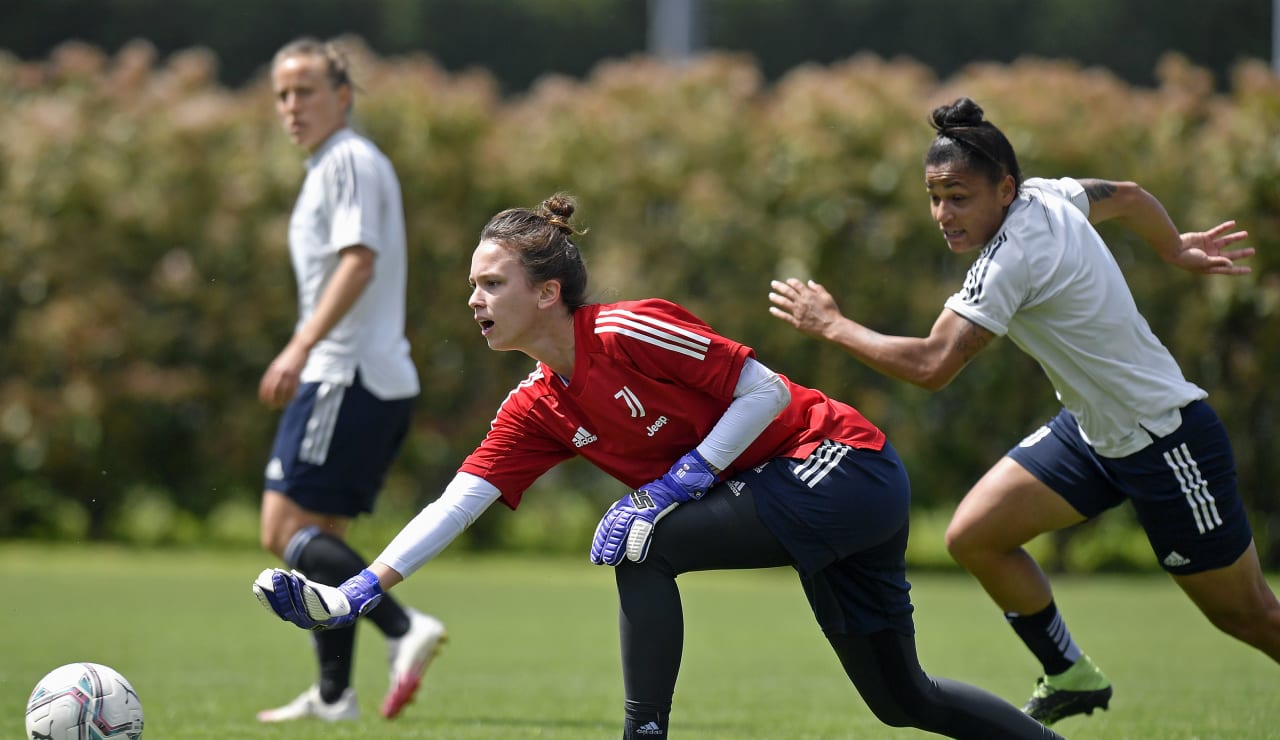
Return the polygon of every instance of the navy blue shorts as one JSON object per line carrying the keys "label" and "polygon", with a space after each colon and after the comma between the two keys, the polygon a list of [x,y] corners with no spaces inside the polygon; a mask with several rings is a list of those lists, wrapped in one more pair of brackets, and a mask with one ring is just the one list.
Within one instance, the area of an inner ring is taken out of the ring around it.
{"label": "navy blue shorts", "polygon": [[1252,542],[1251,530],[1238,492],[1233,452],[1225,429],[1213,408],[1202,399],[1183,408],[1180,428],[1163,438],[1153,434],[1153,444],[1123,459],[1100,456],[1083,440],[1075,417],[1065,409],[1007,454],[1066,500],[1085,517],[1091,518],[1128,500],[1132,501],[1138,518],[1161,565],[1171,574],[1184,575],[1224,567],[1235,562]]}
{"label": "navy blue shorts", "polygon": [[351,386],[329,383],[303,383],[281,416],[265,476],[265,489],[283,493],[304,509],[318,513],[351,517],[372,511],[387,472],[409,430],[413,399],[382,400],[372,395],[362,384],[358,374]]}
{"label": "navy blue shorts", "polygon": [[818,623],[827,634],[869,634],[887,629],[910,635],[914,632],[905,560],[911,487],[905,469],[895,451],[887,443],[881,451],[862,450],[827,440],[805,460],[778,459],[735,477],[750,489],[759,519],[791,555]]}

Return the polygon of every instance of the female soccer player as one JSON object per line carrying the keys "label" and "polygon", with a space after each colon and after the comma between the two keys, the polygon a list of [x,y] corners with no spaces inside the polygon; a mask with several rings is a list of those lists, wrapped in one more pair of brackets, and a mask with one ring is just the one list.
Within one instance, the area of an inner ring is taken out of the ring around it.
{"label": "female soccer player", "polygon": [[1280,661],[1280,605],[1265,581],[1236,484],[1235,467],[1228,437],[1201,389],[1186,380],[1172,356],[1148,328],[1110,251],[1090,223],[1116,218],[1144,239],[1169,263],[1198,273],[1238,275],[1250,270],[1233,262],[1254,254],[1253,248],[1223,249],[1247,236],[1228,221],[1207,232],[1180,234],[1159,202],[1133,182],[1023,179],[1011,144],[967,97],[933,111],[931,121],[937,134],[925,157],[925,178],[934,218],[953,253],[980,251],[959,292],[950,297],[927,338],[885,336],[843,316],[829,293],[817,282],[773,281],[770,313],[805,333],[834,342],[877,371],[935,390],[944,387],[977,353],[1004,334],[1041,364],[1064,406],[1055,418],[1020,442],[979,481],[959,505],[946,534],[948,548],[958,562],[976,576],[1045,670],[1025,711],[1046,723],[1107,706],[1112,693],[1110,682],[1074,642],[1059,613],[1045,574],[1021,546],[1039,534],[1073,525],[1130,499],[1161,565],[1216,626]]}
{"label": "female soccer player", "polygon": [[[405,334],[406,239],[400,187],[392,164],[376,146],[347,126],[354,94],[345,57],[335,45],[304,37],[281,47],[273,60],[271,76],[279,118],[290,139],[308,152],[307,174],[290,219],[289,250],[297,284],[300,313],[293,336],[262,375],[258,398],[270,408],[284,408],[266,469],[262,505],[261,536],[263,547],[319,582],[337,584],[363,569],[365,561],[344,540],[353,518],[372,509],[384,477],[408,431],[413,399],[420,390]],[[390,687],[380,710],[386,718],[396,717],[415,694],[424,671],[446,634],[437,619],[387,600],[369,618],[389,640]],[[332,721],[357,718],[358,704],[351,684],[355,630],[335,630],[316,637],[319,680],[290,703],[258,713],[260,722],[279,722],[311,717]]]}
{"label": "female soccer player", "polygon": [[559,462],[579,454],[635,490],[612,506],[600,522],[589,554],[593,563],[616,566],[625,692],[624,738],[665,738],[682,650],[683,618],[676,577],[691,570],[794,566],[819,623],[857,690],[880,720],[892,726],[913,726],[956,738],[1056,738],[1052,732],[1001,699],[974,687],[924,674],[917,660],[905,563],[909,485],[904,468],[883,434],[853,408],[777,375],[757,360],[750,348],[721,336],[682,307],[657,299],[593,305],[586,302],[587,272],[573,238],[573,200],[557,194],[536,210],[510,209],[497,214],[484,229],[472,258],[470,307],[491,349],[521,351],[537,361],[536,368],[502,403],[488,433],[439,498],[407,525],[368,569],[334,590],[279,569],[263,571],[253,587],[261,602],[281,617],[308,629],[345,624],[378,602],[383,593],[429,561],[497,499],[515,509],[530,483]]}

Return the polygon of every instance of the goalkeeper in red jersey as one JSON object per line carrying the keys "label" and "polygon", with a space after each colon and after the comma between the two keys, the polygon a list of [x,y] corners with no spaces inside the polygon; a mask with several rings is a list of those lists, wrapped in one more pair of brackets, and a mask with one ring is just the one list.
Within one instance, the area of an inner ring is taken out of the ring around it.
{"label": "goalkeeper in red jersey", "polygon": [[791,566],[797,571],[817,621],[858,692],[880,721],[895,727],[914,727],[956,738],[1053,738],[1060,737],[1003,700],[973,686],[927,675],[918,663],[905,561],[910,493],[906,470],[884,434],[852,407],[776,374],[755,358],[753,349],[720,335],[684,308],[661,299],[594,304],[586,300],[587,272],[574,238],[574,200],[557,194],[535,209],[510,209],[497,214],[484,229],[472,258],[470,307],[491,349],[521,351],[537,361],[534,371],[505,398],[486,436],[439,498],[406,525],[368,569],[334,589],[279,569],[266,569],[253,584],[260,601],[280,617],[308,629],[346,626],[443,549],[496,500],[514,509],[535,479],[562,461],[580,455],[634,490],[614,504],[602,518],[590,548],[591,562],[616,568],[625,694],[624,738],[666,738],[683,644],[683,617],[676,576],[690,571]]}

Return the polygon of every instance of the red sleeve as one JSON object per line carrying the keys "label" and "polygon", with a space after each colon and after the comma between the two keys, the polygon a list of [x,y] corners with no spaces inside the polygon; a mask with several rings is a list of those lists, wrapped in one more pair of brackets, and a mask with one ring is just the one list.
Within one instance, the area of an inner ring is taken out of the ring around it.
{"label": "red sleeve", "polygon": [[517,507],[525,491],[537,478],[560,462],[577,454],[555,438],[542,423],[546,410],[541,402],[544,397],[541,389],[542,373],[539,368],[508,395],[500,407],[484,440],[463,462],[459,470],[482,478],[499,489],[503,503],[513,510]]}

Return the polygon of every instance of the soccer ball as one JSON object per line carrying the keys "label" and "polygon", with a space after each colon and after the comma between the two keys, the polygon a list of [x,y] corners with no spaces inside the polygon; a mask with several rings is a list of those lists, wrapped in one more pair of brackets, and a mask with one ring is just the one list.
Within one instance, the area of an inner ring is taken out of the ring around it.
{"label": "soccer ball", "polygon": [[28,740],[137,740],[143,736],[143,712],[138,696],[126,678],[114,669],[100,664],[82,662],[65,665],[51,671],[36,684],[26,707],[26,736]]}

